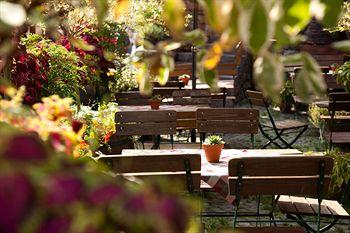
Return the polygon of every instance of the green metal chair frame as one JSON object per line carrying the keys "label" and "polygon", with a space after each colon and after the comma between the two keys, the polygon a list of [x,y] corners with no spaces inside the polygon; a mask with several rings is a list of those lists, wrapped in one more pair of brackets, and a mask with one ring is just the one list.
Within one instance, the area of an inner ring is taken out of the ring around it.
{"label": "green metal chair frame", "polygon": [[[267,147],[272,144],[276,145],[279,148],[293,148],[292,146],[307,129],[308,125],[306,124],[302,126],[296,127],[292,127],[285,129],[279,130],[276,125],[276,123],[269,109],[269,104],[263,96],[261,92],[257,91],[253,91],[248,90],[246,93],[251,107],[256,106],[260,107],[264,107],[268,115],[269,119],[271,123],[271,128],[275,135],[276,136],[272,137],[267,133],[268,129],[264,129],[268,126],[260,124],[259,122],[259,128],[264,137],[268,139],[268,142],[262,147],[263,149]],[[299,129],[301,129],[301,130],[297,132],[297,134],[293,140],[290,141],[292,142],[287,142],[283,137],[283,135],[286,135],[294,132]],[[275,141],[279,139],[282,143],[282,145],[281,145]],[[292,130],[294,131],[289,131]]]}
{"label": "green metal chair frame", "polygon": [[[238,210],[240,206],[242,196],[257,195],[277,195],[277,198],[273,199],[271,210],[268,214],[253,213],[249,216],[259,217],[254,222],[266,222],[277,226],[277,222],[295,222],[302,226],[309,232],[323,232],[336,224],[335,220],[325,227],[321,229],[321,204],[325,190],[327,190],[330,179],[330,175],[333,165],[333,159],[325,156],[310,156],[306,157],[296,156],[285,156],[281,157],[266,157],[244,158],[234,158],[229,161],[229,190],[231,194],[236,196],[236,204],[234,212],[234,228],[238,222],[252,222],[245,220],[237,220],[241,216],[248,216],[247,214],[243,215],[239,214]],[[274,217],[274,211],[280,195],[288,195],[290,194],[317,195],[318,207],[317,219],[313,221],[304,219],[300,216],[295,217],[287,216],[291,221],[285,220],[277,221]],[[309,160],[307,164],[303,166],[302,172],[310,166],[310,171],[307,177],[297,171],[298,165],[303,158]],[[279,172],[275,172],[270,168],[282,162],[285,160],[283,167]],[[311,184],[304,185],[305,179],[311,179],[318,184],[313,187],[306,187]],[[318,224],[315,230],[308,224],[312,222]],[[255,167],[252,168],[250,161],[255,160]],[[269,220],[260,220],[260,217],[269,217]],[[314,172],[316,165],[318,172],[313,175],[310,173]],[[256,168],[256,164],[262,167],[260,171]],[[254,184],[258,187],[257,191],[252,184]],[[292,185],[294,190],[287,186]],[[295,160],[295,164],[291,161]]]}

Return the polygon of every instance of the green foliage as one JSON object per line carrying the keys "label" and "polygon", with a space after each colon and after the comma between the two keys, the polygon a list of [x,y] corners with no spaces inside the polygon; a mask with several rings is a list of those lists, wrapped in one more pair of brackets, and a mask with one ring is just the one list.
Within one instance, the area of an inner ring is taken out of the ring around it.
{"label": "green foliage", "polygon": [[293,98],[295,94],[295,90],[293,84],[291,80],[287,80],[284,85],[283,91],[282,89],[280,96],[281,95],[282,100],[287,102],[288,103],[294,103],[294,98]]}
{"label": "green foliage", "polygon": [[203,144],[208,145],[220,145],[225,144],[225,143],[221,137],[216,135],[210,135],[212,136],[208,136],[205,140]]}
{"label": "green foliage", "polygon": [[309,107],[308,111],[309,121],[317,128],[323,128],[324,122],[323,118],[322,120],[321,117],[322,116],[328,116],[329,114],[329,112],[327,108],[321,108],[319,107],[315,104],[311,104]]}
{"label": "green foliage", "polygon": [[57,94],[61,97],[71,97],[75,99],[78,99],[79,82],[82,75],[85,75],[86,67],[80,64],[79,57],[74,52],[70,52],[64,47],[55,43],[48,39],[44,39],[42,36],[34,34],[30,34],[21,39],[21,44],[25,46],[28,53],[35,55],[40,60],[48,63],[48,69],[43,71],[47,74],[47,84],[43,86],[43,92],[44,96]]}
{"label": "green foliage", "polygon": [[350,61],[346,62],[336,70],[337,78],[337,82],[345,87],[346,91],[350,93]]}
{"label": "green foliage", "polygon": [[345,32],[350,30],[350,2],[345,1],[343,4],[342,8],[342,13],[340,18],[336,26],[336,27],[331,28],[330,31],[341,31],[341,32],[345,31]]}
{"label": "green foliage", "polygon": [[326,155],[332,157],[334,160],[334,165],[332,173],[331,182],[331,190],[334,192],[340,191],[343,185],[350,181],[350,153],[346,153],[342,152],[338,149],[334,149],[326,152]]}
{"label": "green foliage", "polygon": [[138,88],[138,84],[136,80],[135,72],[129,64],[126,65],[118,69],[110,69],[108,73],[107,74],[109,77],[109,82],[108,86],[110,91],[113,93],[128,91]]}

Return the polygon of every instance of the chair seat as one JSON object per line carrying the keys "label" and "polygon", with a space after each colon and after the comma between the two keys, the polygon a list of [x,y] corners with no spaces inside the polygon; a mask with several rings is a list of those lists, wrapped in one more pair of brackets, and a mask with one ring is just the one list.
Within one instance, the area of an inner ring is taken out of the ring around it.
{"label": "chair seat", "polygon": [[[318,214],[318,203],[317,199],[313,198],[309,198],[292,196],[282,195],[279,199],[278,204],[279,208],[283,213],[304,215],[308,215],[312,216]],[[343,219],[349,219],[350,217],[346,210],[336,201],[332,200],[322,200],[321,209],[321,216],[325,217],[329,217]]]}
{"label": "chair seat", "polygon": [[233,232],[246,233],[306,233],[306,231],[304,228],[300,227],[236,227],[234,231],[232,230],[222,230],[218,232],[221,233],[229,233]]}
{"label": "chair seat", "polygon": [[[332,132],[332,143],[337,144],[350,144],[350,132]],[[324,139],[329,142],[331,141],[331,133],[329,132],[324,132],[323,135]]]}
{"label": "chair seat", "polygon": [[[276,121],[275,123],[276,127],[278,130],[295,129],[307,126],[309,124],[296,120],[283,120],[281,121]],[[262,123],[262,125],[266,127],[273,128],[272,124],[270,123]]]}

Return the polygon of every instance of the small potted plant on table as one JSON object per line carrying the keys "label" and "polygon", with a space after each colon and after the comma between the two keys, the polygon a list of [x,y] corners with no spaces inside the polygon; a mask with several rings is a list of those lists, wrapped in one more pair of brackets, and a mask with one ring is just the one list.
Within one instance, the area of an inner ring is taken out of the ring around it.
{"label": "small potted plant on table", "polygon": [[188,85],[189,79],[190,81],[190,76],[186,74],[184,74],[178,77],[180,78],[178,78],[182,83],[183,81],[184,85]]}
{"label": "small potted plant on table", "polygon": [[215,163],[219,162],[221,154],[223,148],[225,143],[222,138],[216,135],[213,135],[206,138],[203,144],[203,148],[205,152],[206,158],[208,162]]}
{"label": "small potted plant on table", "polygon": [[161,102],[162,102],[162,97],[159,95],[154,95],[149,101],[149,103],[151,107],[151,109],[156,110],[158,110]]}

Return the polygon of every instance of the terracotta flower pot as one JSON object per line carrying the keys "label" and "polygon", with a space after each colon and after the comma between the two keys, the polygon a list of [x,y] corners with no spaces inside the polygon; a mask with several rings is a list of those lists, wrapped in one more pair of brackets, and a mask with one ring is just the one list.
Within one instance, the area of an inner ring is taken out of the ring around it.
{"label": "terracotta flower pot", "polygon": [[207,145],[203,144],[203,148],[205,152],[206,158],[208,162],[215,163],[219,162],[222,150],[224,146],[224,144],[211,145]]}
{"label": "terracotta flower pot", "polygon": [[151,109],[156,110],[158,110],[161,102],[158,100],[149,100],[149,103],[151,107]]}
{"label": "terracotta flower pot", "polygon": [[179,80],[181,81],[185,84],[183,85],[188,85],[190,78],[186,77],[182,78]]}

